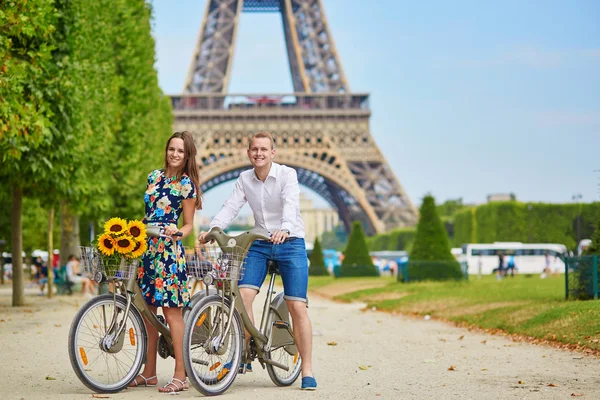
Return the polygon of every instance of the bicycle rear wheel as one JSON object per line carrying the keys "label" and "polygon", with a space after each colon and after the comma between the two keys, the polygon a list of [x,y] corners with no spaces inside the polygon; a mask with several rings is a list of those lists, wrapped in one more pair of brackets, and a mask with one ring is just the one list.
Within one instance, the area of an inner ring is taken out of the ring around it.
{"label": "bicycle rear wheel", "polygon": [[230,329],[223,339],[224,332],[229,320],[231,306],[227,300],[223,303],[220,296],[212,295],[204,298],[195,304],[188,317],[184,333],[183,357],[189,380],[196,389],[207,396],[223,394],[235,380],[241,360],[243,334],[240,316],[237,310],[233,310]]}
{"label": "bicycle rear wheel", "polygon": [[269,320],[271,324],[271,348],[266,354],[266,358],[286,366],[288,370],[270,364],[266,364],[266,368],[271,379],[277,386],[290,386],[296,381],[300,374],[302,361],[297,348],[293,334],[293,329],[288,309],[283,298],[279,299],[277,296],[273,301],[269,313]]}
{"label": "bicycle rear wheel", "polygon": [[[79,311],[75,317],[71,326],[69,336],[69,357],[74,371],[83,384],[92,390],[99,393],[115,393],[124,389],[137,375],[141,368],[147,348],[147,337],[143,320],[137,309],[131,307],[127,316],[123,317],[126,307],[126,300],[121,296],[117,296],[116,305],[112,294],[106,294],[94,298],[87,302]],[[117,340],[117,344],[112,346],[110,351],[106,351],[101,348],[101,344],[110,326],[115,312],[119,314],[117,320],[125,323],[123,334]]]}

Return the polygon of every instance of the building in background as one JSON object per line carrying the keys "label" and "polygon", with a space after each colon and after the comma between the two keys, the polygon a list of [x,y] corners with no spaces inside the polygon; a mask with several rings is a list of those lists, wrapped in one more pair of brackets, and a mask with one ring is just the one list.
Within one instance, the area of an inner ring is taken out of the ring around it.
{"label": "building in background", "polygon": [[[313,200],[307,197],[304,193],[300,193],[300,210],[305,226],[305,239],[307,244],[307,248],[311,249],[316,238],[321,236],[324,232],[332,231],[337,227],[340,222],[338,212],[331,208],[315,208]],[[194,220],[196,237],[202,231],[208,230],[211,221],[213,217],[210,217],[197,213]],[[229,226],[254,226],[255,221],[253,215],[238,215]]]}
{"label": "building in background", "polygon": [[325,232],[334,230],[339,222],[339,216],[337,211],[331,208],[315,208],[313,204],[313,200],[309,199],[304,193],[300,193],[300,210],[305,226],[305,239],[307,243],[307,248],[312,248],[314,241],[318,236],[321,240],[321,235]]}
{"label": "building in background", "polygon": [[487,197],[487,202],[506,201],[516,201],[516,195],[513,193],[497,193],[493,194],[489,194]]}

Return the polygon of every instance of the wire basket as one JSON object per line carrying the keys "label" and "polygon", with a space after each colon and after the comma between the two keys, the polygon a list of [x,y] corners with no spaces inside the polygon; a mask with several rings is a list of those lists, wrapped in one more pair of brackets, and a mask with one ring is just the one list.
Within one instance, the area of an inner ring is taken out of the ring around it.
{"label": "wire basket", "polygon": [[124,257],[117,258],[104,256],[94,247],[80,247],[81,257],[82,272],[90,277],[94,277],[96,273],[100,272],[109,280],[121,280],[134,278],[139,264],[139,259],[128,259]]}
{"label": "wire basket", "polygon": [[187,267],[190,275],[197,279],[203,279],[206,275],[211,274],[215,280],[238,280],[242,279],[244,275],[246,262],[245,258],[246,252],[244,248],[237,246],[221,248],[216,245],[207,244],[196,248],[185,248]]}

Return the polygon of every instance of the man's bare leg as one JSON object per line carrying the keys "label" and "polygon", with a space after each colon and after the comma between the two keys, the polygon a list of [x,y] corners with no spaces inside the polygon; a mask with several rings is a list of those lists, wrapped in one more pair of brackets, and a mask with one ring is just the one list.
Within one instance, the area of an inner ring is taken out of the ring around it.
{"label": "man's bare leg", "polygon": [[[258,293],[258,291],[254,289],[248,288],[240,288],[239,291],[245,308],[252,323],[255,324],[254,316],[253,311],[253,303]],[[245,344],[245,348],[248,349],[248,344],[250,339],[250,335],[245,329],[245,336],[246,340]],[[248,362],[251,360],[243,360],[243,362]]]}
{"label": "man's bare leg", "polygon": [[313,376],[312,367],[312,326],[308,314],[306,305],[303,301],[286,300],[292,319],[295,340],[302,360],[302,377]]}

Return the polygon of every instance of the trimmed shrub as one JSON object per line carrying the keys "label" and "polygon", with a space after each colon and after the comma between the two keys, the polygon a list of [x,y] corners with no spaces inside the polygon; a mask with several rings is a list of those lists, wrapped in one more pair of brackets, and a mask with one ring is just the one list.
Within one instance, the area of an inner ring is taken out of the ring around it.
{"label": "trimmed shrub", "polygon": [[415,281],[430,280],[437,281],[450,280],[452,279],[459,280],[463,278],[463,274],[459,262],[455,261],[408,261],[408,281]]}
{"label": "trimmed shrub", "polygon": [[458,279],[462,278],[462,274],[459,263],[455,259],[451,253],[447,233],[438,215],[434,199],[431,195],[427,195],[424,199],[420,211],[420,219],[418,224],[413,246],[409,259],[408,270],[408,280],[441,280]]}
{"label": "trimmed shrub", "polygon": [[330,274],[325,266],[325,264],[320,242],[317,237],[315,240],[313,249],[309,258],[310,262],[309,273],[310,276],[326,276]]}
{"label": "trimmed shrub", "polygon": [[348,242],[344,254],[344,258],[340,270],[340,277],[357,276],[378,276],[378,269],[373,265],[365,239],[365,236],[360,221],[354,221]]}
{"label": "trimmed shrub", "polygon": [[360,265],[354,266],[342,265],[340,272],[340,277],[360,277],[375,276],[379,276],[379,272],[376,266],[372,265]]}
{"label": "trimmed shrub", "polygon": [[437,213],[434,198],[430,195],[426,195],[420,210],[420,219],[417,228],[412,250],[410,254],[410,259],[417,261],[456,261],[452,255],[446,231]]}

